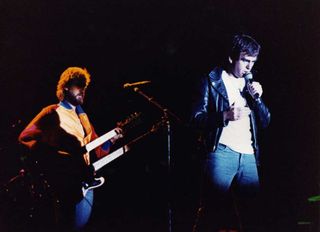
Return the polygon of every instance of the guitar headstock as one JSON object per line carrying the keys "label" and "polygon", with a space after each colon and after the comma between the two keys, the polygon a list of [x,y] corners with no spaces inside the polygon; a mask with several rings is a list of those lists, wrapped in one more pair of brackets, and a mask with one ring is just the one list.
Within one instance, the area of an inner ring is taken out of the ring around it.
{"label": "guitar headstock", "polygon": [[128,129],[128,128],[132,128],[141,123],[141,112],[135,112],[131,114],[126,118],[126,119],[120,122],[117,122],[117,127],[119,127],[124,131]]}

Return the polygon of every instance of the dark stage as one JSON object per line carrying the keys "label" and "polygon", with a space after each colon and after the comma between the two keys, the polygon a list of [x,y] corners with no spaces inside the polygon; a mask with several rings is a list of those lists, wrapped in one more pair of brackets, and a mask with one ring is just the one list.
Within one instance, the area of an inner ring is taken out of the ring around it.
{"label": "dark stage", "polygon": [[[107,183],[95,191],[95,202],[92,217],[86,231],[168,231],[168,208],[172,211],[172,232],[191,231],[197,207],[201,182],[200,173],[201,152],[197,150],[194,132],[188,125],[195,84],[200,77],[225,60],[225,50],[228,38],[235,33],[243,32],[252,35],[262,46],[261,54],[255,68],[257,72],[254,78],[262,84],[264,90],[263,97],[272,114],[270,127],[259,133],[262,153],[261,180],[261,207],[259,211],[259,227],[252,231],[320,231],[320,201],[309,202],[307,198],[320,194],[319,157],[319,118],[320,114],[318,86],[319,77],[320,25],[319,20],[320,4],[319,0],[289,1],[238,1],[230,0],[224,1],[138,0],[78,1],[1,0],[0,30],[1,104],[2,111],[0,137],[0,154],[1,158],[0,183],[4,185],[23,168],[24,151],[17,142],[18,135],[32,118],[45,106],[58,102],[55,95],[57,81],[62,71],[69,66],[86,67],[93,77],[83,106],[99,134],[109,131],[119,122],[134,112],[142,112],[143,122],[128,133],[128,140],[144,133],[163,116],[162,112],[149,101],[130,88],[124,89],[122,84],[146,80],[152,83],[138,87],[177,116],[181,121],[169,116],[171,128],[171,173],[168,172],[167,134],[165,126],[140,140],[129,153],[106,166],[99,173],[107,178]],[[28,231],[23,218],[11,217],[10,226],[17,231]],[[2,226],[8,223],[2,218]]]}

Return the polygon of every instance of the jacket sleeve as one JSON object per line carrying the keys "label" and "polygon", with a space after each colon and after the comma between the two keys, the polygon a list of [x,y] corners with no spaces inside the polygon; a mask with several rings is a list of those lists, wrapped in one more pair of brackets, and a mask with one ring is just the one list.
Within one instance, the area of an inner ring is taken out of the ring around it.
{"label": "jacket sleeve", "polygon": [[254,105],[253,105],[255,113],[258,117],[258,120],[259,124],[262,128],[266,128],[270,123],[271,117],[270,111],[269,110],[260,97],[259,99],[255,101]]}
{"label": "jacket sleeve", "polygon": [[[95,152],[96,158],[100,158],[105,156],[109,154],[111,145],[112,145],[111,141],[109,141],[111,140],[107,141],[95,149]],[[99,137],[98,136],[95,131],[93,126],[92,125],[91,123],[92,134],[91,141],[92,141]]]}
{"label": "jacket sleeve", "polygon": [[222,127],[226,125],[226,124],[223,120],[223,112],[221,111],[217,111],[212,108],[216,106],[211,105],[211,106],[208,104],[213,104],[215,103],[209,101],[210,94],[209,87],[209,81],[207,76],[206,78],[202,78],[198,87],[196,96],[193,105],[191,121],[191,124],[199,129],[212,130],[215,128]]}
{"label": "jacket sleeve", "polygon": [[43,123],[43,121],[47,121],[45,120],[50,117],[50,113],[51,114],[53,109],[48,107],[42,110],[28,125],[20,134],[18,138],[19,142],[27,147],[32,150],[34,150],[43,143],[44,144],[45,143],[49,144],[48,136],[44,136],[44,132],[45,128],[42,127],[47,123]]}

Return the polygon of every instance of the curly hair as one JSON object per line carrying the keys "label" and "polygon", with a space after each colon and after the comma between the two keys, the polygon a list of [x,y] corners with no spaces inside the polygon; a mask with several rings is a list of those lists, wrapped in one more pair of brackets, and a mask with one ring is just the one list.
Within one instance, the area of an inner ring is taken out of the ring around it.
{"label": "curly hair", "polygon": [[90,75],[86,69],[85,68],[73,67],[68,67],[61,75],[59,81],[57,85],[57,89],[56,94],[57,97],[61,102],[64,98],[64,89],[66,86],[70,86],[72,80],[73,85],[76,81],[77,85],[84,87],[86,89],[88,86],[90,82]]}

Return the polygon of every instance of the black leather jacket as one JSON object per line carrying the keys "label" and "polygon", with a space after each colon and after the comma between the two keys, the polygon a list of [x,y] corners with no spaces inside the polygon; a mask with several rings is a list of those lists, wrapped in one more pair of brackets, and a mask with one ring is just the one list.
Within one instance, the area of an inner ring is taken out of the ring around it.
{"label": "black leather jacket", "polygon": [[[225,86],[221,78],[222,68],[216,68],[208,74],[209,75],[202,79],[200,83],[199,92],[193,108],[192,119],[192,123],[203,132],[205,145],[208,151],[215,151],[221,135],[223,127],[229,123],[223,121],[223,112],[229,110],[229,102]],[[253,147],[255,152],[257,163],[259,163],[259,149],[257,139],[258,126],[267,127],[270,121],[270,112],[261,99],[255,100],[250,96],[248,92],[245,92],[245,97],[252,112],[250,115],[250,120],[253,143]]]}

